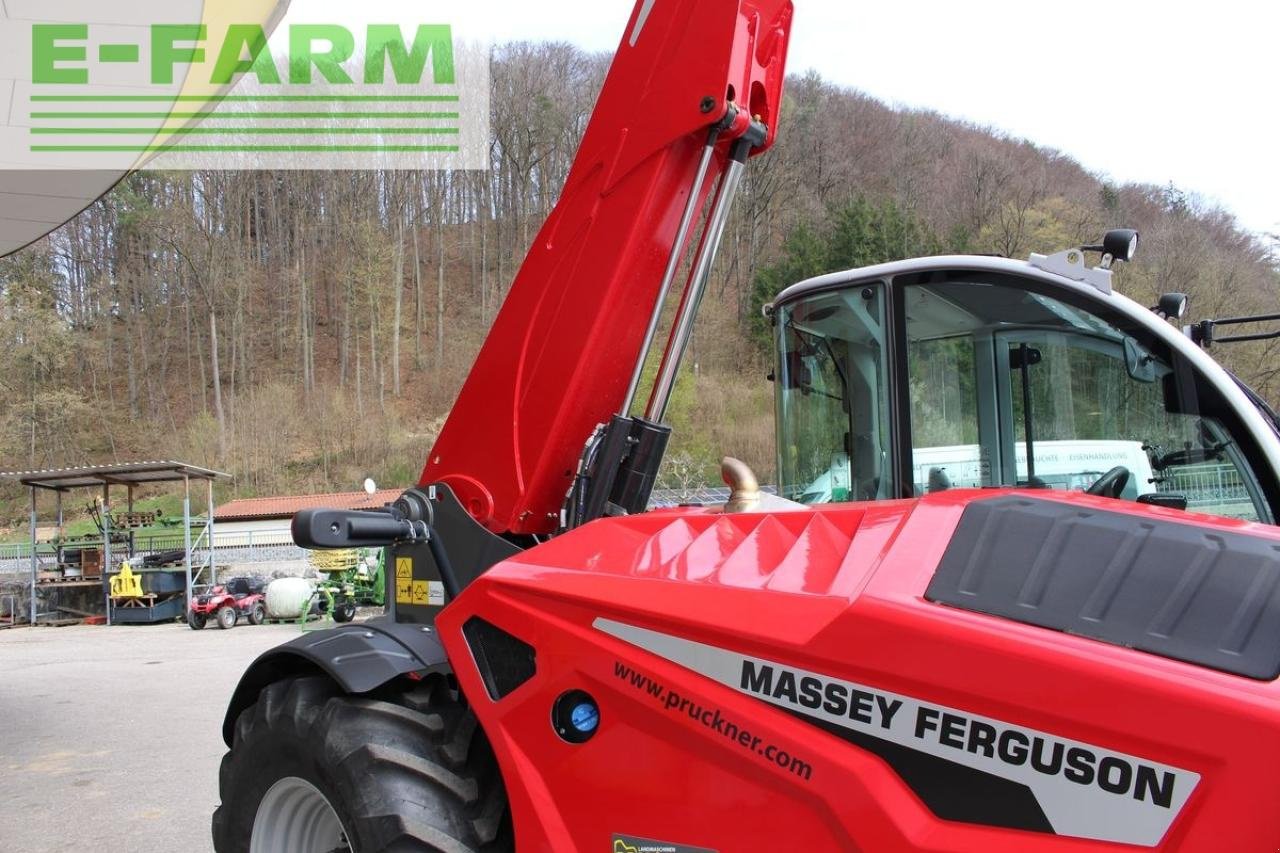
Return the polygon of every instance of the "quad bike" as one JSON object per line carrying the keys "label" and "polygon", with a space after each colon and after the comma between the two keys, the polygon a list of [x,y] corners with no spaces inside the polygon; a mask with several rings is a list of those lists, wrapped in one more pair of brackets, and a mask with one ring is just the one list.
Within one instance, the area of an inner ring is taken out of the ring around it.
{"label": "quad bike", "polygon": [[188,625],[195,630],[203,629],[211,618],[220,629],[232,629],[242,616],[252,625],[260,625],[265,622],[266,616],[264,585],[261,580],[249,577],[234,577],[221,584],[212,586],[194,596],[188,612]]}
{"label": "quad bike", "polygon": [[[1221,322],[1176,329],[1187,299],[1172,293],[1150,309],[1115,291],[1112,267],[1135,253],[1134,231],[1024,261],[970,256],[923,258],[832,274],[790,286],[765,311],[774,330],[778,495],[764,494],[746,465],[726,458],[727,504],[646,511],[670,428],[662,421],[734,194],[749,159],[773,142],[792,10],[788,0],[638,2],[559,200],[529,253],[416,484],[383,511],[306,510],[293,518],[294,541],[307,548],[387,547],[387,615],[299,638],[265,654],[246,671],[227,709],[214,842],[219,851],[443,850],[932,851],[1276,850],[1280,842],[1273,776],[1280,748],[1280,419],[1208,355]],[[679,270],[690,271],[654,375],[645,366]]]}

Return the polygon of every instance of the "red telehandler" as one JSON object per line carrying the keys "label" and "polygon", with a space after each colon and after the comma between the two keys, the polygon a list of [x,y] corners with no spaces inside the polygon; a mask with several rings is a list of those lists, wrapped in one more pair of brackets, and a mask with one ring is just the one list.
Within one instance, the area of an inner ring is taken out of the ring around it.
{"label": "red telehandler", "polygon": [[[789,0],[639,0],[629,22],[560,200],[536,239],[417,484],[381,512],[310,510],[294,518],[295,541],[310,548],[387,547],[387,615],[296,639],[255,661],[230,701],[213,834],[218,851],[865,851],[1277,850],[1280,817],[1272,774],[1280,759],[1280,433],[1274,413],[1207,354],[1227,320],[1176,329],[1187,300],[1172,293],[1150,309],[1114,292],[1111,267],[1137,251],[1135,232],[1110,231],[1102,243],[1019,260],[971,256],[916,259],[796,283],[765,309],[776,332],[777,494],[761,494],[745,465],[725,462],[733,494],[726,506],[646,510],[668,435],[664,414],[734,193],[751,156],[768,149],[776,126],[792,10]],[[688,269],[653,382],[644,368],[672,282]]]}

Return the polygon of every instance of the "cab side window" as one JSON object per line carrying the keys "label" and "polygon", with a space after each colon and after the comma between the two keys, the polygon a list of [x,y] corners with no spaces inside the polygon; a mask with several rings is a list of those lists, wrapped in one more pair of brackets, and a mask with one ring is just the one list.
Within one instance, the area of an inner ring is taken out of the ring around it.
{"label": "cab side window", "polygon": [[907,342],[912,471],[917,495],[948,488],[999,485],[1086,491],[1127,500],[1187,502],[1187,509],[1252,521],[1272,521],[1272,515],[1255,472],[1225,418],[1232,417],[1214,389],[1188,364],[1176,362],[1166,347],[1141,342],[1142,329],[1126,330],[1090,312],[1037,292],[1033,284],[952,280],[906,286],[903,298]]}
{"label": "cab side window", "polygon": [[[1024,335],[1032,341],[1010,342],[1012,420],[1016,436],[1018,482],[1053,488],[1087,490],[1108,472],[1123,467],[1128,475],[1119,497],[1134,501],[1151,494],[1184,497],[1190,510],[1250,521],[1271,520],[1249,463],[1235,449],[1224,424],[1200,411],[1197,400],[1183,400],[1169,411],[1168,395],[1178,395],[1172,368],[1145,352],[1136,357],[1149,360],[1145,369],[1134,369],[1133,342],[1126,362],[1124,336],[1116,332],[1122,342],[1118,348],[1091,336],[1055,332]],[[1033,438],[1028,446],[1027,428]]]}
{"label": "cab side window", "polygon": [[908,334],[909,395],[911,411],[912,475],[915,495],[952,488],[967,488],[991,485],[991,467],[980,444],[977,413],[978,407],[974,341],[969,335],[936,339],[914,339]]}

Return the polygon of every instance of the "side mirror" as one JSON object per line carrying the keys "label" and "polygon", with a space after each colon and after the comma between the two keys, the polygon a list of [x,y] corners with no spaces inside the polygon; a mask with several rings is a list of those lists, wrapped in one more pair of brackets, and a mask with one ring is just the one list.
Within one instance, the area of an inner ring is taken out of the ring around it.
{"label": "side mirror", "polygon": [[1147,383],[1154,383],[1159,377],[1158,363],[1154,357],[1148,352],[1133,338],[1125,337],[1123,343],[1125,365],[1128,376],[1136,381]]}

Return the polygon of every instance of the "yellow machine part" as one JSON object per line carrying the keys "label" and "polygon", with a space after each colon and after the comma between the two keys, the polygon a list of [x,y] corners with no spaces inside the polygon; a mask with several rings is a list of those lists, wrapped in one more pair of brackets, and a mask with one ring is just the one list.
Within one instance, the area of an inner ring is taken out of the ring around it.
{"label": "yellow machine part", "polygon": [[310,563],[317,572],[327,574],[346,571],[356,566],[360,558],[359,552],[355,549],[338,549],[323,551],[312,551],[309,556]]}
{"label": "yellow machine part", "polygon": [[129,563],[124,562],[119,573],[111,578],[110,585],[111,596],[119,598],[135,598],[144,596],[141,583],[141,578],[133,572]]}

